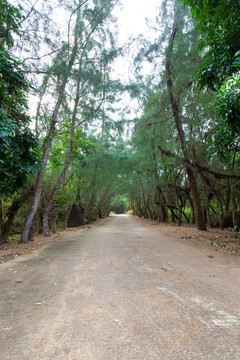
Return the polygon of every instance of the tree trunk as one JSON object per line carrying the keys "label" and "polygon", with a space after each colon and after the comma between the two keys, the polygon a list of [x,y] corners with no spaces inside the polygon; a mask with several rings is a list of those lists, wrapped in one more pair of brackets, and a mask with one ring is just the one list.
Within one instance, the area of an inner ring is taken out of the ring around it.
{"label": "tree trunk", "polygon": [[54,109],[51,120],[50,125],[50,129],[45,149],[42,160],[41,169],[39,172],[36,185],[33,202],[29,212],[23,228],[20,242],[24,243],[28,241],[29,233],[32,223],[34,217],[38,208],[40,200],[42,188],[44,174],[47,163],[49,157],[54,136],[56,127],[57,119],[60,107],[61,106],[68,78],[77,54],[77,40],[75,36],[75,42],[72,51],[68,66],[59,92],[57,102]]}
{"label": "tree trunk", "polygon": [[32,190],[33,189],[28,189],[27,191],[23,192],[22,197],[14,200],[13,200],[12,204],[9,208],[6,215],[7,219],[4,223],[4,221],[2,222],[1,231],[0,244],[3,243],[7,242],[13,223],[15,217],[21,206],[27,201]]}
{"label": "tree trunk", "polygon": [[1,235],[0,244],[7,242],[10,232],[13,222],[15,216],[21,206],[21,201],[17,200],[14,200],[11,206],[8,211],[7,216],[7,221],[2,224],[2,228]]}
{"label": "tree trunk", "polygon": [[207,185],[215,196],[218,202],[220,210],[220,228],[223,229],[224,229],[224,210],[223,203],[221,197],[208,177],[200,170],[199,171],[200,175],[203,182],[203,183]]}
{"label": "tree trunk", "polygon": [[75,126],[77,111],[77,109],[80,97],[79,90],[80,85],[80,81],[78,81],[75,100],[71,127],[70,142],[68,154],[66,158],[64,166],[60,176],[59,177],[54,187],[46,206],[45,207],[43,211],[43,225],[44,235],[46,236],[50,236],[49,225],[49,213],[54,200],[58,190],[64,178],[70,164],[71,158],[72,157],[73,145]]}
{"label": "tree trunk", "polygon": [[[85,207],[84,212],[84,219],[87,219],[89,215],[92,205],[94,197],[95,180],[95,175],[94,173],[94,178],[92,182],[90,193],[88,200],[87,206]],[[96,170],[96,167],[95,168]]]}
{"label": "tree trunk", "polygon": [[[61,91],[59,95],[57,103],[55,107],[53,115],[51,121],[51,125],[49,135],[44,153],[42,161],[41,169],[38,175],[35,191],[33,202],[26,220],[22,231],[21,240],[20,242],[24,243],[28,241],[29,233],[32,223],[34,217],[38,208],[40,200],[42,188],[43,178],[45,170],[50,153],[51,148],[53,139],[55,134],[56,122],[58,114],[63,97],[65,86],[62,86]],[[65,84],[63,85],[66,85],[66,81]]]}
{"label": "tree trunk", "polygon": [[235,196],[236,196],[235,191],[235,189],[234,184],[232,180],[230,180],[231,190],[231,200],[233,212],[233,223],[234,231],[239,231],[239,224],[238,224],[236,212],[237,212],[237,206]]}
{"label": "tree trunk", "polygon": [[159,185],[156,185],[155,188],[155,203],[156,205],[160,205],[161,209],[162,217],[162,222],[167,222],[168,220],[168,212],[166,207],[165,204],[166,203],[165,200],[162,195],[163,195],[161,189]]}
{"label": "tree trunk", "polygon": [[[189,158],[188,151],[186,146],[185,135],[183,129],[178,106],[173,89],[173,84],[171,74],[171,69],[170,58],[173,46],[174,39],[178,29],[174,25],[172,32],[170,40],[169,49],[169,54],[166,60],[167,87],[168,89],[170,101],[178,134],[179,139],[184,158]],[[203,215],[200,198],[198,190],[194,172],[190,165],[187,162],[186,166],[186,170],[188,177],[189,182],[196,210],[198,229],[201,230],[207,230]]]}
{"label": "tree trunk", "polygon": [[231,194],[230,179],[227,179],[227,187],[226,194],[225,207],[225,211],[228,211],[229,209]]}

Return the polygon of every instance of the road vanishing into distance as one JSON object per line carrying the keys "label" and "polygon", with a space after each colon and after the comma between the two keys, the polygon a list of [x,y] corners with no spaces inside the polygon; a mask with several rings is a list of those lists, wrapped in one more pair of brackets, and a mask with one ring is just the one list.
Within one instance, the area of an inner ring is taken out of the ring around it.
{"label": "road vanishing into distance", "polygon": [[161,232],[161,225],[152,225],[130,216],[123,215],[110,217],[60,239],[37,252],[0,265],[0,360],[160,360],[165,359],[188,360],[214,359],[219,360],[240,360],[240,257],[216,253],[212,258],[210,250],[202,245],[186,240],[170,237]]}

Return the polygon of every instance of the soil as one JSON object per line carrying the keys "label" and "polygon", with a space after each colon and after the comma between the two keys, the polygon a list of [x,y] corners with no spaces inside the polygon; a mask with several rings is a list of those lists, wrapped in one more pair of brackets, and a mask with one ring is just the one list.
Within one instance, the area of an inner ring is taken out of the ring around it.
{"label": "soil", "polygon": [[[162,232],[166,235],[174,236],[174,237],[203,244],[209,247],[213,247],[217,251],[224,252],[230,254],[234,254],[240,256],[240,233],[233,232],[229,229],[222,230],[220,229],[210,229],[206,232],[197,230],[196,225],[183,223],[180,227],[178,225],[170,223],[160,223]],[[49,237],[45,237],[42,235],[35,236],[33,240],[25,244],[20,244],[16,242],[11,243],[7,243],[0,245],[0,264],[13,259],[19,256],[31,253],[37,249],[50,243],[56,241],[59,237],[63,237],[74,232],[85,228],[85,226],[80,226],[82,227],[68,228],[63,231],[56,233]],[[159,225],[159,223],[151,220],[142,219],[135,217],[139,220],[152,225]]]}
{"label": "soil", "polygon": [[[16,241],[3,244],[0,245],[0,264],[11,260],[23,255],[30,254],[41,247],[56,241],[61,237],[67,236],[74,232],[78,231],[80,229],[84,229],[86,226],[80,226],[82,227],[68,228],[64,231],[60,231],[48,237],[43,236],[42,234],[35,236],[32,240],[27,243],[20,243],[16,242],[20,239],[20,235],[15,236]],[[86,227],[89,227],[88,224]]]}
{"label": "soil", "polygon": [[[234,254],[240,256],[240,232],[233,232],[231,228],[222,230],[216,228],[208,229],[208,231],[199,231],[195,224],[187,224],[185,223],[180,226],[170,223],[160,223],[161,231],[166,235],[173,236],[182,239],[191,241],[196,243],[200,243],[208,247],[213,248],[217,251],[223,252],[229,254]],[[147,220],[140,219],[140,220],[153,225],[159,225],[157,221]]]}

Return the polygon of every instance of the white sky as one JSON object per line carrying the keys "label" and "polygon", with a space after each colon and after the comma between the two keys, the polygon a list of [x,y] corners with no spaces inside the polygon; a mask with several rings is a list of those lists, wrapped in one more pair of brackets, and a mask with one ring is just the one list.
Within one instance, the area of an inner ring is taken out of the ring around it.
{"label": "white sky", "polygon": [[135,37],[142,33],[147,36],[149,32],[149,28],[147,26],[145,22],[145,18],[150,17],[148,18],[153,18],[156,14],[156,10],[159,6],[162,0],[121,0],[122,6],[121,5],[122,10],[119,12],[119,5],[114,9],[113,14],[118,17],[119,29],[119,40],[124,41],[129,35],[133,35]]}

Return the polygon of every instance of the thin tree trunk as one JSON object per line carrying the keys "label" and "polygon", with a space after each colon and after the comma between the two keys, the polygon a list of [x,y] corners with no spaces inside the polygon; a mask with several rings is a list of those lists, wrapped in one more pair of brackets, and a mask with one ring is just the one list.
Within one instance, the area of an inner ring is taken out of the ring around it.
{"label": "thin tree trunk", "polygon": [[3,200],[0,194],[0,233],[2,233],[2,228],[4,219],[3,218]]}
{"label": "thin tree trunk", "polygon": [[78,81],[75,100],[73,113],[72,120],[70,138],[70,142],[68,154],[66,158],[64,166],[60,175],[56,183],[45,207],[43,211],[43,225],[44,235],[46,236],[50,236],[49,223],[49,213],[54,200],[58,190],[64,178],[70,164],[71,158],[72,157],[73,145],[75,126],[77,111],[78,104],[79,102],[80,96],[79,92],[80,82]]}
{"label": "thin tree trunk", "polygon": [[[186,145],[185,137],[180,116],[178,105],[175,96],[173,89],[173,84],[171,74],[171,70],[170,57],[173,47],[174,39],[178,29],[174,25],[172,32],[170,40],[169,49],[169,54],[166,60],[166,64],[167,84],[169,95],[171,105],[178,134],[179,139],[182,151],[185,158],[189,158],[188,151]],[[200,198],[198,190],[194,172],[190,165],[186,163],[186,171],[188,176],[190,187],[194,201],[196,210],[197,220],[199,230],[207,230],[203,215]]]}
{"label": "thin tree trunk", "polygon": [[95,181],[96,177],[96,173],[97,165],[95,165],[94,173],[93,178],[93,179],[91,187],[90,194],[89,196],[87,205],[84,210],[84,219],[87,219],[89,215],[92,205],[94,198]]}
{"label": "thin tree trunk", "polygon": [[145,209],[144,213],[144,217],[147,218],[148,218],[148,213],[146,201],[144,191],[143,185],[141,179],[139,172],[137,172],[139,180],[141,190],[142,190],[143,201],[144,205],[144,211]]}
{"label": "thin tree trunk", "polygon": [[224,229],[224,210],[223,203],[221,197],[218,192],[215,188],[213,184],[211,182],[206,175],[204,175],[202,171],[199,171],[201,178],[204,184],[206,184],[210,189],[215,196],[218,202],[220,210],[220,228],[223,229]]}
{"label": "thin tree trunk", "polygon": [[106,204],[112,196],[111,192],[109,195],[109,192],[113,184],[113,180],[111,183],[106,189],[103,194],[103,195],[100,200],[97,206],[97,208],[99,212],[99,214],[103,215],[103,210]]}
{"label": "thin tree trunk", "polygon": [[238,231],[239,229],[239,224],[238,224],[236,212],[237,212],[237,206],[235,197],[235,195],[236,197],[234,184],[232,180],[230,180],[231,188],[231,200],[233,212],[233,223],[234,231]]}
{"label": "thin tree trunk", "polygon": [[162,214],[162,222],[167,222],[168,220],[168,212],[165,205],[165,199],[163,198],[161,190],[159,185],[156,185],[155,188],[155,201],[156,205],[160,205]]}
{"label": "thin tree trunk", "polygon": [[225,207],[225,211],[228,211],[229,209],[231,194],[231,190],[230,181],[231,180],[227,179],[227,187],[226,194]]}

